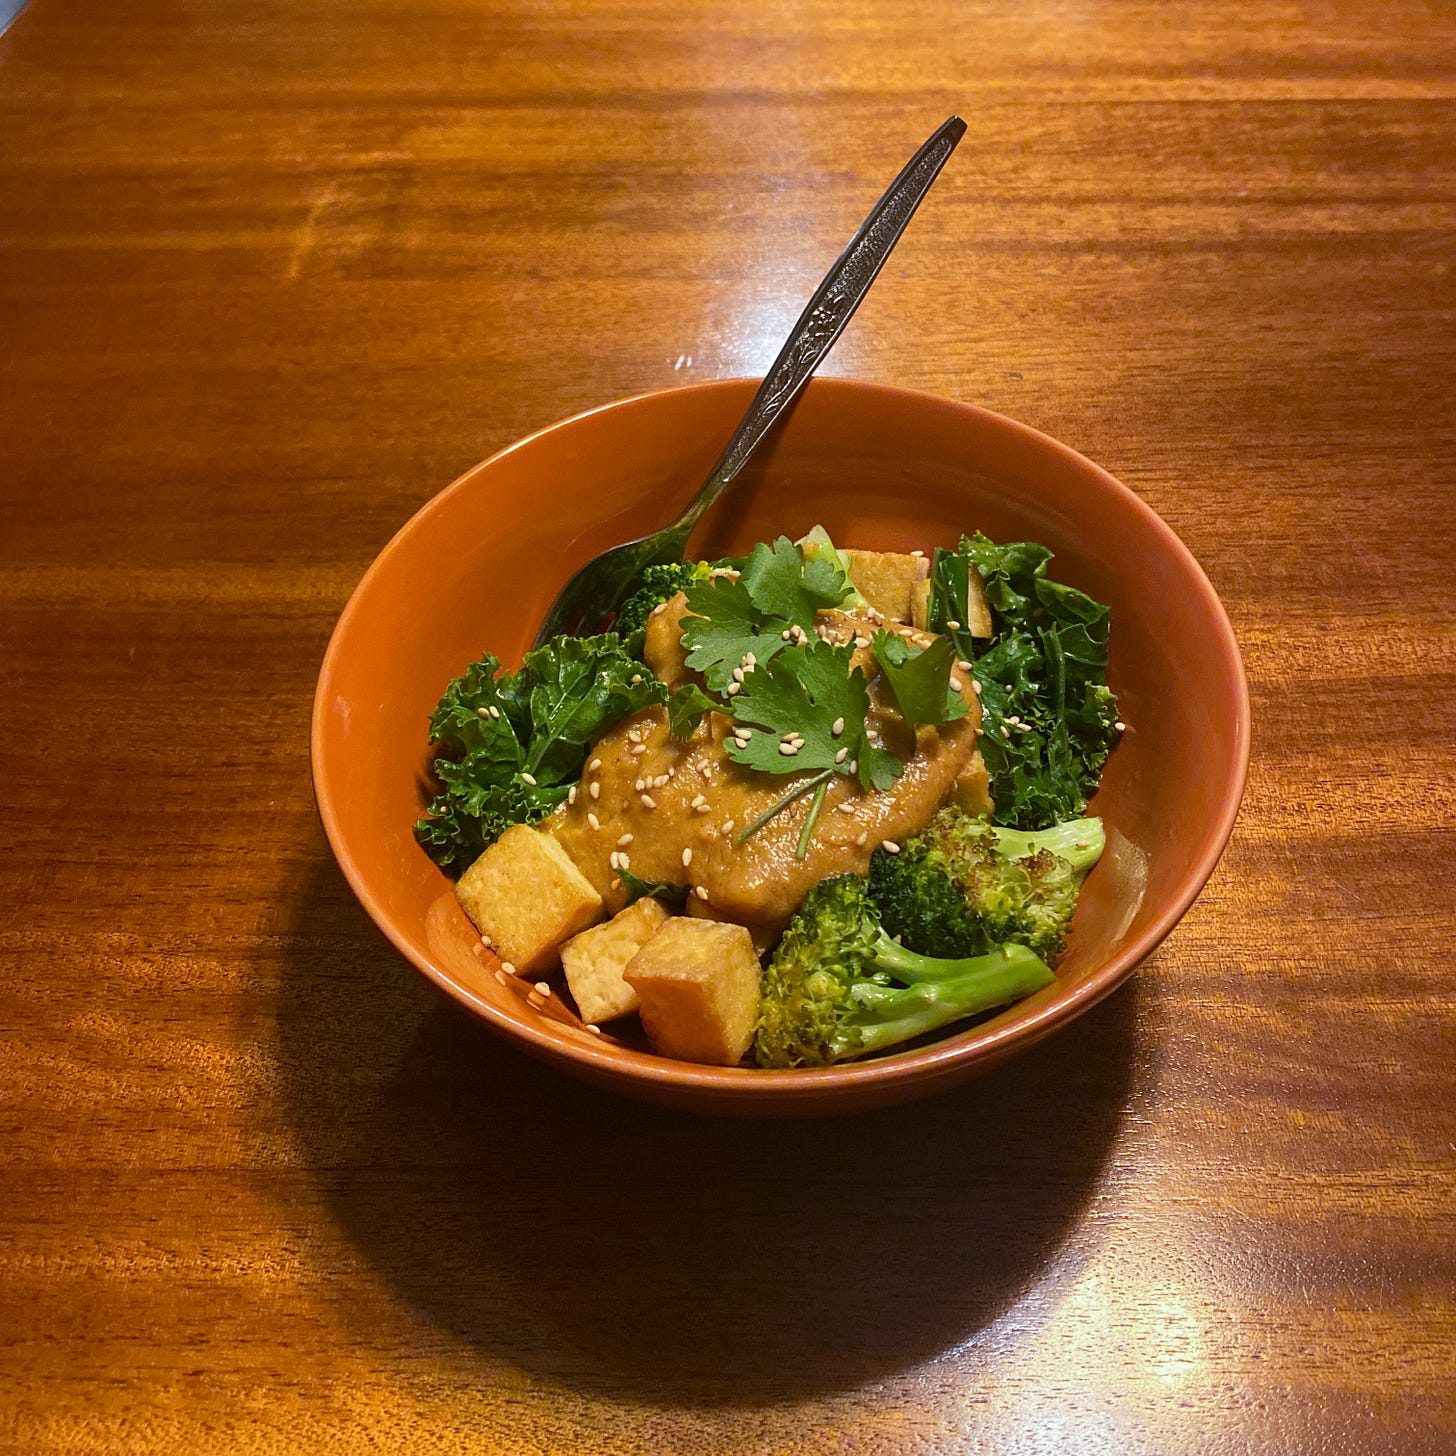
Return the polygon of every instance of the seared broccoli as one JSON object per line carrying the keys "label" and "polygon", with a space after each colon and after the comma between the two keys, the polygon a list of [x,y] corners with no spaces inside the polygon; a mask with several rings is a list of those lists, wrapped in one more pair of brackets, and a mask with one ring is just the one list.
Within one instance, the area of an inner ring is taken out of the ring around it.
{"label": "seared broccoli", "polygon": [[1106,837],[1099,818],[1080,818],[1039,831],[1010,830],[951,807],[940,810],[921,833],[906,842],[897,855],[877,850],[871,861],[870,890],[887,930],[921,955],[975,956],[1005,942],[1023,943],[1051,964],[1061,952],[1082,881],[1102,853]]}
{"label": "seared broccoli", "polygon": [[771,1068],[822,1066],[879,1051],[977,1013],[1016,1001],[1052,982],[1052,973],[1036,954],[1022,945],[999,946],[987,954],[967,959],[935,959],[913,953],[895,942],[883,929],[865,878],[846,874],[820,883],[811,891],[792,920],[763,975],[754,1050],[759,1066]]}
{"label": "seared broccoli", "polygon": [[618,611],[613,627],[623,640],[636,649],[640,649],[640,639],[633,643],[634,635],[644,631],[652,609],[694,584],[708,579],[709,563],[685,561],[648,565],[642,572],[635,589]]}

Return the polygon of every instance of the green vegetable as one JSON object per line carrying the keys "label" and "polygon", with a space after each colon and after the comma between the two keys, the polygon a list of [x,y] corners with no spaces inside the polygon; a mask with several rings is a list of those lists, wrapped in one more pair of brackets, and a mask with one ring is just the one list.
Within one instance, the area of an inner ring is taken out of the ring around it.
{"label": "green vegetable", "polygon": [[706,693],[694,683],[686,683],[674,690],[667,704],[670,736],[680,740],[687,740],[695,732],[705,713],[723,707],[718,701]]}
{"label": "green vegetable", "polygon": [[[834,544],[828,533],[822,525],[815,525],[798,543],[807,562],[824,557],[849,580],[849,562]],[[850,581],[848,593],[839,605],[846,610],[858,610],[870,605]]]}
{"label": "green vegetable", "polygon": [[489,653],[448,686],[430,721],[431,738],[445,750],[434,764],[441,788],[414,829],[420,844],[443,866],[465,867],[512,824],[535,822],[553,811],[579,777],[589,743],[607,726],[629,713],[667,699],[667,688],[626,651],[615,633],[589,638],[558,637],[527,655],[519,672],[502,672],[499,659]]}
{"label": "green vegetable", "polygon": [[612,628],[634,653],[640,653],[641,643],[637,636],[645,631],[647,621],[654,608],[694,584],[707,581],[710,568],[707,562],[674,562],[650,565],[643,570],[637,586],[618,611]]}
{"label": "green vegetable", "polygon": [[939,956],[974,956],[1006,942],[1023,943],[1051,964],[1062,950],[1083,879],[1101,855],[1106,838],[1099,818],[1079,818],[1046,830],[1029,832],[1000,827],[950,807],[940,810],[921,833],[906,841],[895,856],[878,850],[871,860],[870,891],[887,930],[916,952]]}
{"label": "green vegetable", "polygon": [[687,588],[688,613],[683,623],[683,645],[688,649],[687,666],[702,673],[711,690],[724,694],[733,678],[733,672],[750,659],[761,667],[791,644],[795,628],[812,635],[819,609],[840,606],[851,590],[842,569],[826,558],[806,560],[801,549],[783,536],[771,544],[758,543],[734,576],[723,574]]}
{"label": "green vegetable", "polygon": [[[1045,546],[1027,542],[998,545],[979,533],[961,540],[959,552],[937,551],[933,556],[928,624],[931,630],[948,633],[962,657],[973,659],[983,714],[981,749],[986,762],[998,821],[1021,829],[1040,829],[1081,815],[1097,785],[1106,757],[1120,730],[1115,699],[1106,684],[1109,609],[1075,588],[1048,579],[1045,571],[1052,554]],[[967,571],[979,572],[994,621],[990,644],[978,644],[963,630],[947,624],[965,621]]]}
{"label": "green vegetable", "polygon": [[760,1066],[774,1068],[821,1066],[883,1050],[966,1017],[1019,1000],[1053,981],[1052,973],[1036,954],[1022,945],[1000,946],[987,954],[965,959],[931,959],[898,946],[884,931],[864,878],[846,875],[820,883],[806,896],[764,972],[753,1055]]}
{"label": "green vegetable", "polygon": [[626,896],[626,904],[630,905],[642,898],[654,898],[666,901],[680,907],[685,901],[688,889],[687,885],[674,885],[667,882],[647,880],[636,875],[626,868],[619,868],[617,872],[622,881]]}
{"label": "green vegetable", "polygon": [[954,644],[943,635],[926,649],[915,647],[899,634],[881,630],[874,638],[874,655],[890,688],[911,735],[919,724],[936,726],[965,717],[968,710],[963,696],[950,687],[950,671],[956,656]]}

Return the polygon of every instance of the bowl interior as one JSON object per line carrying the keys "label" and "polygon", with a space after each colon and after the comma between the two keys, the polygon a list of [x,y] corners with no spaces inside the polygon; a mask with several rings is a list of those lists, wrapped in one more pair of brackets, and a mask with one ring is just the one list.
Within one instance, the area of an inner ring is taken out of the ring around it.
{"label": "bowl interior", "polygon": [[905,391],[844,381],[814,380],[779,433],[701,527],[694,553],[719,556],[822,523],[839,544],[904,550],[954,544],[963,530],[1045,542],[1056,554],[1050,573],[1112,605],[1111,679],[1128,730],[1112,756],[1094,806],[1109,828],[1109,852],[1088,882],[1056,984],[995,1018],[911,1051],[840,1068],[782,1073],[691,1066],[658,1058],[585,1031],[554,999],[542,1010],[527,1004],[525,987],[503,980],[455,901],[449,883],[411,836],[428,786],[427,718],[446,684],[487,649],[514,666],[564,579],[598,551],[670,521],[703,479],[755,390],[755,381],[727,381],[625,400],[547,429],[475,468],[423,508],[378,557],[343,613],[326,657],[314,709],[314,778],[324,824],[343,871],[376,923],[413,963],[463,1003],[534,1050],[591,1079],[660,1100],[741,1112],[827,1111],[908,1096],[1027,1046],[1108,992],[1166,935],[1208,877],[1233,825],[1248,763],[1248,696],[1233,632],[1206,578],[1169,528],[1128,490],[1075,452],[1025,427],[973,407]]}

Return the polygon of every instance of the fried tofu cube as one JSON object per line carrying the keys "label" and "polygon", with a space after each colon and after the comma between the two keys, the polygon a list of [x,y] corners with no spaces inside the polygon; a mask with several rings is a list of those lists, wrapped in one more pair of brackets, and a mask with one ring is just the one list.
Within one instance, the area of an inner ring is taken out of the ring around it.
{"label": "fried tofu cube", "polygon": [[581,932],[561,946],[560,956],[564,974],[583,1021],[592,1024],[608,1021],[638,1010],[639,993],[623,979],[624,968],[668,917],[667,908],[652,898],[641,898],[606,922]]}
{"label": "fried tofu cube", "polygon": [[456,885],[456,896],[485,939],[518,974],[534,973],[555,964],[561,944],[589,926],[603,913],[602,898],[553,837],[525,825],[512,826],[472,864]]}
{"label": "fried tofu cube", "polygon": [[[782,932],[782,925],[749,924],[745,926],[749,931],[756,952],[761,958],[776,944]],[[716,909],[711,903],[691,893],[686,900],[685,914],[690,918],[699,918],[722,922],[729,918]]]}
{"label": "fried tofu cube", "polygon": [[761,970],[749,931],[742,925],[683,916],[668,918],[626,967],[624,978],[639,993],[641,1019],[653,1048],[662,1055],[699,1063],[734,1066],[748,1051],[755,1031]]}
{"label": "fried tofu cube", "polygon": [[929,578],[930,562],[926,557],[907,554],[855,550],[842,552],[848,563],[848,572],[852,584],[874,609],[890,620],[906,623],[912,622],[912,588],[915,583]]}
{"label": "fried tofu cube", "polygon": [[928,577],[912,583],[910,588],[911,604],[911,623],[917,629],[923,631],[928,630],[928,625],[931,583]]}

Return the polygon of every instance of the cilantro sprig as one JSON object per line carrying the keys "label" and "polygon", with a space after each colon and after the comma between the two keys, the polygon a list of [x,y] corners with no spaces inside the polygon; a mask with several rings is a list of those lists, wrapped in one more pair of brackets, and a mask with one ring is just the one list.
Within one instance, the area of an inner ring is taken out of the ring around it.
{"label": "cilantro sprig", "polygon": [[847,577],[839,563],[824,556],[806,559],[803,549],[783,536],[772,543],[758,543],[736,572],[721,572],[710,580],[687,587],[687,615],[683,621],[683,645],[688,649],[687,666],[703,674],[710,690],[730,695],[735,670],[750,664],[763,665],[814,630],[818,610],[841,606],[853,593]]}
{"label": "cilantro sprig", "polygon": [[897,633],[881,630],[874,638],[874,655],[893,694],[908,729],[913,736],[918,725],[938,726],[963,718],[968,710],[964,697],[950,686],[950,671],[956,657],[955,646],[949,638],[942,636],[925,648],[916,647]]}

